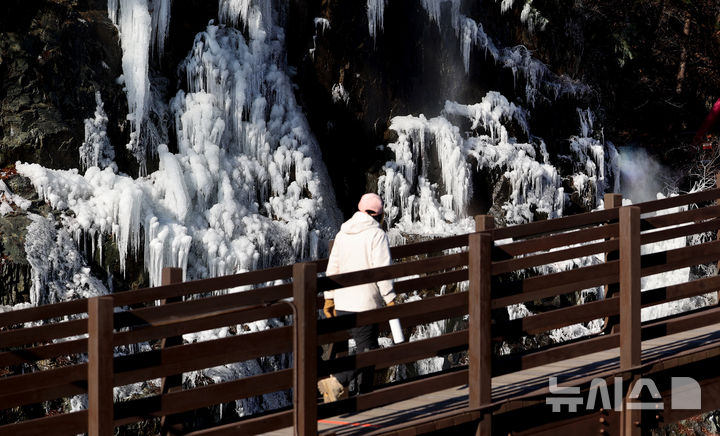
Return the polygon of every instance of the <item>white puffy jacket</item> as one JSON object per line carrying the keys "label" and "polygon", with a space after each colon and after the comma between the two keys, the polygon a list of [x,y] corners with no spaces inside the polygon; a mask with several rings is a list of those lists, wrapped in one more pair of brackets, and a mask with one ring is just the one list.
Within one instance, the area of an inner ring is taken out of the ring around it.
{"label": "white puffy jacket", "polygon": [[[328,261],[327,276],[389,265],[392,261],[387,236],[373,217],[363,212],[358,211],[347,221],[343,224],[334,241]],[[334,299],[336,310],[358,312],[382,307],[396,297],[391,280],[377,282],[338,289],[324,292],[325,299]]]}

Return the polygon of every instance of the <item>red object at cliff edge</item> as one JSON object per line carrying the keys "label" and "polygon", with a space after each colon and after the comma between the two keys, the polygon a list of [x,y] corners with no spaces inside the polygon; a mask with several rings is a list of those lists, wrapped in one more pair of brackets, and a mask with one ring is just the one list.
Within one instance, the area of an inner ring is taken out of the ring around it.
{"label": "red object at cliff edge", "polygon": [[714,104],[712,108],[700,127],[696,133],[693,142],[696,144],[700,142],[705,140],[706,133],[711,130],[711,129],[720,117],[720,97]]}

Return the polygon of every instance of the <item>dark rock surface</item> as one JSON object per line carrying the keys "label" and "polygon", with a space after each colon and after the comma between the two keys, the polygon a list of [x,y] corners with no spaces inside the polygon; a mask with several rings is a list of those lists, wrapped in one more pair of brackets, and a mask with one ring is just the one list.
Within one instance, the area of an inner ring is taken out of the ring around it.
{"label": "dark rock surface", "polygon": [[10,305],[22,302],[29,302],[29,292],[31,285],[31,269],[25,255],[24,245],[25,237],[25,230],[30,221],[26,216],[21,215],[15,216],[0,216],[0,258],[0,287],[3,291],[0,295],[0,305]]}
{"label": "dark rock surface", "polygon": [[99,90],[111,121],[107,132],[115,144],[123,144],[124,115],[127,111],[125,94],[115,80],[121,73],[121,53],[115,28],[107,17],[105,1],[82,2],[71,0],[7,0],[0,3],[0,167],[4,167],[18,160],[38,163],[51,168],[78,168],[78,149],[84,139],[84,119],[92,116],[95,109],[95,92]]}
{"label": "dark rock surface", "polygon": [[[25,250],[26,230],[31,221],[27,216],[27,212],[13,205],[14,211],[0,217],[0,291],[0,305],[12,305],[24,302],[29,302],[29,293],[32,283],[31,267],[27,259]],[[29,212],[45,214],[49,213],[49,208],[40,201],[29,180],[14,173],[14,169],[12,167],[0,172],[0,178],[13,193],[31,201]]]}

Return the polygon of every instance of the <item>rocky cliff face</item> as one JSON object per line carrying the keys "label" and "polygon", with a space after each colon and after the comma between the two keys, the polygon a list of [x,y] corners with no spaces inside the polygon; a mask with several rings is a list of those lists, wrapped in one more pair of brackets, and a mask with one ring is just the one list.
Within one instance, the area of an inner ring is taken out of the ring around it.
{"label": "rocky cliff face", "polygon": [[[392,117],[410,114],[423,114],[429,118],[440,114],[447,100],[469,103],[481,101],[488,91],[493,90],[523,100],[524,78],[515,76],[503,65],[478,48],[469,58],[466,72],[462,52],[458,47],[458,36],[450,22],[452,14],[450,2],[441,3],[441,23],[435,23],[418,1],[406,0],[388,2],[384,8],[383,27],[377,29],[374,36],[368,33],[367,5],[363,2],[351,3],[330,0],[305,13],[327,18],[332,25],[326,29],[320,24],[291,29],[297,32],[290,37],[289,63],[298,67],[299,94],[315,133],[318,137],[343,210],[353,211],[353,200],[367,190],[374,190],[380,169],[385,162],[392,159],[387,150],[377,146],[395,141],[397,133],[389,129]],[[553,116],[542,116],[544,108],[549,108],[549,101],[538,101],[531,129],[535,134],[547,138],[565,138],[575,133],[573,125],[562,120],[575,116],[576,102],[553,101]],[[507,20],[501,20],[497,5],[490,4],[484,7],[474,2],[460,2],[459,13],[491,25],[484,30],[511,46],[516,35],[507,29]],[[493,187],[486,186],[488,180],[478,180],[470,213],[486,213],[493,201]],[[528,139],[521,129],[509,132],[523,141]],[[349,166],[360,171],[345,171]]]}
{"label": "rocky cliff face", "polygon": [[[573,165],[560,156],[567,153],[567,138],[576,133],[576,107],[590,107],[596,112],[606,138],[618,145],[641,146],[676,165],[689,157],[682,153],[692,131],[699,125],[720,91],[720,9],[712,2],[673,4],[650,1],[635,2],[631,7],[615,1],[565,3],[552,0],[530,2],[539,22],[535,24],[520,2],[501,2],[511,5],[505,12],[499,2],[440,2],[444,24],[437,26],[417,1],[401,0],[386,3],[384,10],[384,27],[377,29],[375,37],[369,35],[365,1],[351,3],[329,0],[320,2],[292,2],[289,48],[289,64],[297,66],[298,93],[320,143],[343,210],[353,210],[352,199],[367,189],[373,189],[379,168],[388,158],[387,151],[375,146],[394,141],[396,133],[388,128],[393,116],[411,114],[438,115],[446,99],[471,103],[479,101],[489,89],[523,102],[525,80],[478,48],[470,58],[467,73],[449,19],[453,5],[459,3],[460,13],[477,21],[501,46],[523,45],[557,74],[564,74],[589,85],[592,91],[580,96],[560,96],[552,102],[541,98],[534,103],[529,131],[545,140],[554,165],[561,168]],[[502,199],[502,186],[489,187],[490,174],[476,181],[471,213],[486,213],[493,201]],[[569,212],[582,210],[583,202],[575,192]],[[332,25],[327,28],[312,21],[312,17],[326,17]],[[360,178],[346,167],[350,166],[369,176]],[[522,131],[510,132],[522,140]]]}
{"label": "rocky cliff face", "polygon": [[[642,143],[663,153],[661,146],[684,141],[683,132],[699,124],[708,105],[720,92],[718,69],[720,10],[712,3],[675,5],[643,0],[626,9],[620,1],[576,2],[571,6],[552,0],[531,2],[532,10],[516,2],[439,1],[436,21],[418,0],[395,0],[384,3],[381,19],[372,27],[367,8],[373,2],[329,0],[288,0],[280,21],[286,29],[287,60],[296,88],[296,96],[321,147],[340,209],[349,215],[360,193],[377,189],[377,179],[392,154],[386,145],[397,140],[398,132],[389,127],[394,116],[414,115],[437,116],[448,100],[469,104],[481,101],[488,91],[498,91],[513,101],[533,108],[528,131],[544,140],[552,163],[564,175],[572,174],[573,161],[566,158],[569,137],[577,133],[577,107],[595,109],[605,132],[617,145]],[[128,99],[117,79],[122,75],[122,54],[117,30],[108,17],[106,0],[6,0],[0,3],[0,168],[6,168],[6,183],[24,192],[26,184],[17,181],[10,168],[17,160],[59,169],[80,168],[78,150],[85,139],[85,120],[93,117],[99,91],[107,117],[107,135],[114,147],[118,170],[135,176],[139,171],[138,161],[123,145],[129,142]],[[459,34],[451,21],[454,7],[463,15],[482,25],[498,46],[511,47],[522,44],[554,72],[586,84],[590,91],[568,96],[541,95],[528,104],[527,79],[477,46],[469,57],[458,47]],[[151,59],[150,72],[161,92],[172,96],[186,79],[177,66],[189,51],[196,34],[218,16],[218,1],[174,0],[164,56]],[[29,268],[23,252],[27,212],[17,209],[0,217],[0,254],[3,260],[1,286],[9,292],[2,303],[22,302],[29,286]],[[513,189],[508,180],[491,171],[480,172],[472,181],[474,195],[468,203],[468,214],[485,213],[508,199]],[[112,241],[108,239],[103,262],[86,247],[85,252],[94,269],[104,281],[118,263]],[[562,182],[569,196],[565,213],[581,211],[589,204],[567,176]],[[124,280],[113,274],[114,289],[147,285],[141,261]],[[509,125],[510,135],[521,141],[531,141],[520,125]],[[28,211],[48,214],[38,201]],[[168,149],[178,150],[171,128]],[[158,165],[151,152],[147,164],[150,171]],[[462,129],[471,130],[470,122],[459,120]],[[683,77],[678,73],[684,61]]]}
{"label": "rocky cliff face", "polygon": [[[600,176],[611,158],[609,142],[647,148],[676,165],[687,159],[685,131],[699,125],[710,103],[720,95],[720,6],[713,0],[673,2],[612,0],[563,2],[558,0],[513,1],[427,0],[227,0],[136,0],[124,4],[149,8],[142,15],[149,18],[161,5],[172,4],[163,55],[151,55],[146,78],[161,109],[147,114],[168,145],[141,155],[128,148],[132,127],[119,30],[108,15],[108,0],[0,0],[0,305],[29,303],[31,289],[54,287],[58,296],[76,298],[93,293],[149,286],[149,267],[157,269],[184,244],[216,254],[235,250],[261,265],[318,250],[314,217],[336,210],[336,204],[316,204],[317,166],[326,166],[338,208],[347,216],[353,212],[361,192],[387,190],[382,181],[422,172],[426,180],[408,179],[413,189],[398,190],[400,204],[434,190],[445,195],[429,195],[402,213],[422,215],[421,206],[446,215],[419,218],[437,222],[488,212],[503,225],[509,203],[535,196],[518,215],[526,221],[595,208],[602,191],[615,188]],[[94,134],[102,156],[115,156],[87,177],[79,152]],[[36,179],[55,177],[54,193],[33,191],[37,183],[16,173],[15,161],[38,164]],[[250,4],[263,14],[234,20],[235,30],[218,25],[223,4],[241,9]],[[241,225],[256,230],[262,238],[237,238],[223,244]],[[308,149],[319,146],[323,165],[311,165]],[[398,158],[406,145],[415,147],[415,160]],[[225,273],[222,259],[201,273]],[[550,301],[527,306],[541,312],[541,304],[564,305],[575,301]],[[212,228],[199,243],[194,238],[204,224]],[[254,61],[260,65],[229,68],[228,64]],[[444,138],[452,147],[428,150]],[[238,102],[248,89],[253,101]],[[393,226],[401,220],[399,212],[388,220]],[[260,369],[252,367],[241,370],[244,376]],[[268,405],[252,404],[249,414]],[[272,227],[276,221],[299,226]],[[71,208],[86,199],[85,210]],[[272,36],[274,23],[285,29]],[[155,233],[138,231],[139,226],[155,229]],[[52,301],[35,295],[35,303]],[[95,205],[104,213],[91,215]],[[142,201],[157,203],[142,209]]]}
{"label": "rocky cliff face", "polygon": [[0,100],[0,166],[5,167],[19,160],[40,163],[51,168],[74,168],[78,166],[78,149],[84,138],[84,119],[91,117],[95,108],[95,91],[101,91],[112,120],[108,133],[116,139],[122,139],[124,94],[115,79],[121,74],[120,62],[121,54],[114,26],[109,21],[102,2],[55,1],[20,1],[10,0],[0,4]]}
{"label": "rocky cliff face", "polygon": [[[16,161],[37,162],[52,168],[77,168],[79,160],[78,150],[84,139],[84,119],[92,116],[95,106],[95,92],[100,91],[108,103],[107,107],[113,122],[109,125],[108,134],[117,139],[123,138],[123,111],[127,104],[124,94],[115,79],[121,74],[119,44],[114,26],[109,22],[103,2],[51,1],[10,1],[0,3],[0,168],[5,168],[2,178],[14,194],[37,199],[30,184],[15,174],[12,168]],[[26,228],[30,222],[21,209],[0,217],[0,251],[2,258],[0,282],[2,304],[12,304],[29,300],[28,294],[31,286],[31,274],[24,248]]]}

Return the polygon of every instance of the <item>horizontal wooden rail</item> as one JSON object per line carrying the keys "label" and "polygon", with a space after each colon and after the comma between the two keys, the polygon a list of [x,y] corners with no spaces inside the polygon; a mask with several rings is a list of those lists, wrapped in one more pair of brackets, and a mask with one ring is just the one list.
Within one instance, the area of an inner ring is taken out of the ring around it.
{"label": "horizontal wooden rail", "polygon": [[639,203],[635,206],[639,207],[642,214],[653,212],[660,210],[668,209],[699,203],[714,201],[720,198],[720,189],[716,188],[705,190],[694,193],[675,196],[662,199]]}
{"label": "horizontal wooden rail", "polygon": [[325,418],[336,415],[350,409],[358,412],[405,400],[445,389],[462,385],[466,383],[468,375],[467,369],[461,369],[429,377],[426,377],[378,389],[370,393],[358,395],[355,397],[331,403],[318,405],[318,418]]}
{"label": "horizontal wooden rail", "polygon": [[293,409],[288,410],[271,413],[265,413],[243,419],[234,423],[226,424],[187,433],[186,436],[227,436],[263,434],[275,430],[293,426]]}
{"label": "horizontal wooden rail", "polygon": [[6,377],[0,380],[0,410],[16,406],[36,403],[85,393],[87,389],[87,364],[83,363],[65,367],[55,368],[37,372]]}
{"label": "horizontal wooden rail", "polygon": [[72,435],[87,432],[88,412],[85,410],[43,417],[27,421],[0,426],[0,436],[47,436],[50,428],[54,434]]}
{"label": "horizontal wooden rail", "polygon": [[462,292],[415,301],[380,309],[375,309],[331,318],[318,321],[318,339],[320,343],[329,343],[337,340],[335,334],[350,329],[365,325],[387,323],[389,319],[397,318],[401,319],[404,327],[415,325],[412,321],[420,317],[424,323],[428,319],[432,320],[443,319],[447,316],[446,311],[450,312],[453,316],[460,316],[467,313],[467,293]]}
{"label": "horizontal wooden rail", "polygon": [[425,256],[426,255],[456,248],[467,247],[468,241],[468,235],[461,235],[425,241],[399,246],[391,247],[391,255],[394,259],[398,259],[421,255]]}
{"label": "horizontal wooden rail", "polygon": [[12,350],[10,351],[0,352],[0,368],[29,363],[33,363],[42,360],[54,358],[61,356],[69,356],[87,353],[87,339],[75,339],[51,344]]}
{"label": "horizontal wooden rail", "polygon": [[525,335],[533,335],[543,333],[550,330],[560,328],[601,318],[608,316],[619,314],[619,302],[617,298],[608,298],[568,307],[562,308],[509,321],[501,324],[497,324],[493,331],[493,335],[499,337],[515,337]]}
{"label": "horizontal wooden rail", "polygon": [[532,350],[495,357],[493,360],[493,377],[528,369],[552,363],[618,347],[620,343],[620,338],[618,333],[603,335],[583,338],[555,345],[544,347],[536,350]]}
{"label": "horizontal wooden rail", "polygon": [[290,280],[292,276],[292,266],[287,266],[279,267],[213,278],[181,283],[121,292],[113,294],[115,306],[127,306],[154,301],[179,297],[244,286],[261,284],[278,280]]}
{"label": "horizontal wooden rail", "polygon": [[437,289],[445,285],[459,284],[468,280],[468,273],[467,269],[461,269],[443,273],[431,274],[416,278],[394,281],[394,291],[398,294],[404,294],[412,291],[424,289]]}
{"label": "horizontal wooden rail", "polygon": [[251,376],[242,379],[203,386],[162,395],[155,395],[115,404],[115,425],[124,425],[144,420],[150,417],[157,417],[189,411],[236,400],[289,389],[292,387],[292,369],[285,369],[259,375]]}
{"label": "horizontal wooden rail", "polygon": [[152,325],[165,320],[179,319],[206,314],[211,314],[231,308],[240,308],[248,306],[254,306],[272,303],[286,298],[290,298],[292,294],[292,286],[287,284],[260,288],[243,292],[209,297],[181,302],[169,303],[158,306],[141,308],[120,312],[114,315],[116,328],[148,325]]}
{"label": "horizontal wooden rail", "polygon": [[54,318],[63,318],[72,315],[87,313],[87,304],[86,300],[74,300],[71,301],[39,306],[35,307],[10,311],[0,313],[0,326],[6,327],[33,321],[37,321]]}
{"label": "horizontal wooden rail", "polygon": [[654,217],[649,217],[641,220],[641,230],[655,229],[664,227],[677,226],[698,221],[717,218],[720,214],[720,206],[710,206],[702,208],[694,209],[656,216]]}
{"label": "horizontal wooden rail", "polygon": [[511,305],[586,289],[617,282],[618,278],[618,261],[609,261],[605,263],[541,276],[532,277],[524,280],[500,284],[493,291],[492,308],[501,308]]}
{"label": "horizontal wooden rail", "polygon": [[339,357],[330,362],[321,362],[318,373],[324,375],[362,367],[373,366],[377,368],[384,368],[436,356],[445,355],[467,349],[468,341],[468,330],[461,330],[439,336],[396,345],[391,347],[373,350],[343,357]]}
{"label": "horizontal wooden rail", "polygon": [[291,315],[293,310],[287,303],[277,303],[269,306],[259,306],[246,308],[230,309],[213,313],[197,315],[170,321],[156,322],[149,326],[118,333],[112,339],[115,346],[142,342],[156,339],[176,336],[188,333],[195,332],[267,319]]}
{"label": "horizontal wooden rail", "polygon": [[583,213],[566,217],[528,223],[509,227],[499,228],[492,230],[493,239],[497,241],[511,238],[515,239],[542,236],[557,232],[580,228],[590,226],[600,225],[610,221],[618,221],[618,209],[607,209],[599,211]]}
{"label": "horizontal wooden rail", "polygon": [[646,307],[658,304],[666,303],[684,298],[692,297],[708,293],[720,289],[720,276],[714,276],[698,279],[683,283],[644,291],[641,295],[642,307]]}
{"label": "horizontal wooden rail", "polygon": [[600,225],[586,229],[571,231],[549,235],[544,237],[524,240],[498,245],[496,249],[504,251],[508,256],[516,256],[545,251],[558,248],[601,240],[618,236],[618,223],[612,224]]}
{"label": "horizontal wooden rail", "polygon": [[[566,343],[555,344],[534,350],[527,350],[494,358],[493,376],[497,376],[531,368],[614,348],[619,346],[619,333],[600,335],[592,335],[588,337],[575,339]],[[643,323],[641,328],[643,341],[660,337],[714,324],[720,319],[720,308],[709,307],[700,309],[692,313],[675,315]]]}
{"label": "horizontal wooden rail", "polygon": [[643,277],[670,271],[682,268],[715,261],[720,258],[720,241],[713,241],[704,244],[679,248],[651,254],[642,255],[642,263],[641,276]]}
{"label": "horizontal wooden rail", "polygon": [[318,291],[323,291],[352,286],[413,275],[420,273],[428,273],[455,268],[459,268],[467,266],[467,253],[458,253],[454,254],[441,256],[395,264],[388,266],[347,273],[339,274],[318,279]]}
{"label": "horizontal wooden rail", "polygon": [[207,368],[233,362],[239,362],[266,356],[290,352],[292,348],[292,327],[279,327],[273,329],[190,344],[188,344],[115,358],[115,386],[121,386],[174,374]]}
{"label": "horizontal wooden rail", "polygon": [[491,271],[492,275],[497,275],[519,270],[531,268],[553,263],[580,258],[603,253],[618,249],[618,240],[614,239],[606,241],[593,243],[576,247],[539,254],[508,260],[504,260],[493,263]]}
{"label": "horizontal wooden rail", "polygon": [[67,321],[20,329],[16,329],[0,332],[0,344],[2,344],[2,348],[15,347],[28,344],[47,342],[56,339],[80,335],[87,333],[87,319],[80,319],[78,320]]}
{"label": "horizontal wooden rail", "polygon": [[715,324],[720,320],[720,308],[716,307],[707,307],[698,309],[688,314],[681,314],[669,316],[661,319],[653,320],[643,325],[642,330],[642,339],[647,340],[682,332],[685,331]]}
{"label": "horizontal wooden rail", "polygon": [[647,244],[670,240],[681,237],[685,237],[690,235],[720,230],[720,219],[715,219],[694,224],[690,224],[664,230],[659,231],[647,232],[641,234],[641,244]]}

